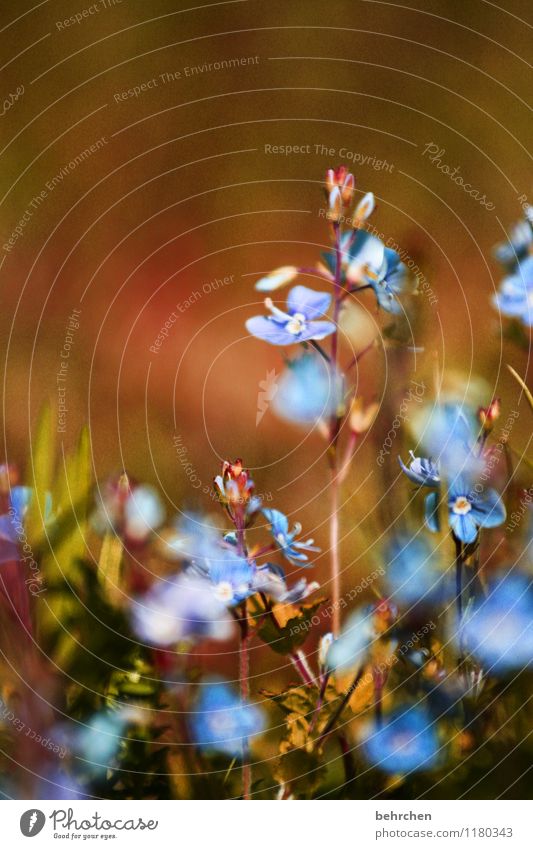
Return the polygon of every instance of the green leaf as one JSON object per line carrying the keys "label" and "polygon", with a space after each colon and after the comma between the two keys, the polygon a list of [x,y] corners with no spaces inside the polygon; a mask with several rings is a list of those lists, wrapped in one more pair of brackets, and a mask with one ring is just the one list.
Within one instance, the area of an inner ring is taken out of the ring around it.
{"label": "green leaf", "polygon": [[56,436],[50,403],[46,403],[41,410],[35,430],[35,435],[30,446],[30,455],[28,459],[26,470],[26,483],[34,492],[28,510],[26,522],[26,529],[28,537],[35,546],[45,536],[44,520],[46,509],[46,496],[52,489],[52,483],[55,465]]}
{"label": "green leaf", "polygon": [[108,532],[104,537],[100,553],[98,564],[98,575],[105,587],[107,596],[113,601],[118,601],[121,596],[119,587],[120,581],[120,572],[124,548],[121,538],[112,532]]}

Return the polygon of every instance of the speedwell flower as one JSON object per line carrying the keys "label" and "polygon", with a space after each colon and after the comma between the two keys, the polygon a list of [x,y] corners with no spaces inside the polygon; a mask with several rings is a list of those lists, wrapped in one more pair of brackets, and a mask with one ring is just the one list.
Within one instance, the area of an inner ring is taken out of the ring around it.
{"label": "speedwell flower", "polygon": [[438,467],[430,458],[425,458],[415,457],[414,453],[410,450],[411,460],[408,467],[404,464],[400,457],[398,459],[403,472],[412,482],[420,486],[431,487],[439,487],[441,481]]}
{"label": "speedwell flower", "polygon": [[307,564],[309,557],[303,552],[318,552],[321,550],[314,545],[314,540],[310,539],[303,541],[296,541],[296,537],[301,533],[302,527],[300,523],[295,524],[292,531],[289,530],[289,521],[286,515],[276,509],[265,508],[263,511],[264,516],[271,525],[271,533],[276,544],[286,559],[293,565],[298,565]]}
{"label": "speedwell flower", "polygon": [[254,580],[254,587],[258,592],[262,592],[266,594],[277,603],[295,604],[302,601],[319,588],[319,584],[314,581],[309,582],[304,578],[300,578],[292,587],[288,587],[286,581],[285,574],[282,568],[275,564],[268,563],[263,566],[256,569]]}
{"label": "speedwell flower", "polygon": [[290,345],[311,340],[320,340],[335,332],[336,326],[330,321],[318,319],[327,312],[331,301],[331,294],[318,292],[300,285],[293,288],[288,295],[286,312],[275,306],[270,298],[265,299],[265,304],[272,314],[271,316],[256,316],[247,320],[246,326],[250,334],[274,345]]}
{"label": "speedwell flower", "polygon": [[[448,508],[449,524],[456,537],[464,543],[473,543],[476,539],[480,528],[490,528],[499,526],[505,521],[506,511],[499,495],[494,489],[490,488],[477,493],[475,487],[462,476],[457,476],[451,484],[448,490]],[[438,492],[432,492],[426,497],[425,506],[426,523],[431,530],[435,532],[439,530],[438,514],[437,512],[439,496]]]}
{"label": "speedwell flower", "polygon": [[424,709],[411,706],[398,710],[386,718],[383,726],[371,725],[362,744],[366,757],[371,763],[387,773],[407,773],[432,768],[437,761],[439,746],[435,725]]}
{"label": "speedwell flower", "polygon": [[131,611],[134,631],[144,642],[158,646],[169,646],[184,640],[196,640],[204,638],[225,640],[232,636],[234,623],[223,600],[216,593],[211,583],[205,579],[190,573],[183,573],[169,580],[158,582],[144,596],[133,601]]}
{"label": "speedwell flower", "polygon": [[343,378],[338,374],[334,378],[331,370],[321,357],[313,353],[304,353],[303,356],[289,362],[278,383],[278,388],[272,403],[273,410],[280,418],[303,426],[312,425],[321,420],[327,420],[338,409],[343,397]]}
{"label": "speedwell flower", "polygon": [[531,579],[522,574],[510,574],[491,582],[488,597],[479,600],[475,607],[467,611],[458,633],[461,643],[490,671],[503,673],[533,665],[533,592]]}
{"label": "speedwell flower", "polygon": [[533,229],[530,217],[531,213],[531,207],[529,207],[529,216],[518,222],[513,226],[508,234],[506,241],[496,245],[494,252],[496,257],[500,263],[511,270],[515,268],[517,263],[525,259],[533,250]]}
{"label": "speedwell flower", "polygon": [[493,296],[493,302],[503,315],[512,318],[518,318],[528,327],[533,326],[533,256],[529,256],[517,266],[516,271],[501,282],[499,292]]}
{"label": "speedwell flower", "polygon": [[390,313],[399,313],[403,310],[397,297],[405,291],[407,280],[407,269],[397,253],[391,249],[386,247],[381,240],[365,231],[359,229],[349,248],[349,262],[346,274],[349,283],[370,286],[375,294],[380,307]]}
{"label": "speedwell flower", "polygon": [[225,683],[210,683],[202,687],[202,693],[195,706],[191,721],[191,731],[196,744],[204,749],[220,752],[232,757],[238,757],[242,755],[244,743],[251,737],[260,733],[265,725],[262,711],[257,705],[243,701]]}

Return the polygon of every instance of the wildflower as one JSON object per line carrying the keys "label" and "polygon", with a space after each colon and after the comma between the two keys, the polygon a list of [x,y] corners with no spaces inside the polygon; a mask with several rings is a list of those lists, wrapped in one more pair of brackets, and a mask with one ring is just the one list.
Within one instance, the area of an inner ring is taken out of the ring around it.
{"label": "wildflower", "polygon": [[500,291],[493,297],[493,302],[503,315],[512,318],[518,318],[528,327],[533,326],[533,256],[529,256],[519,263],[514,273],[504,279],[500,285]]}
{"label": "wildflower", "polygon": [[165,511],[158,492],[150,485],[139,485],[129,479],[124,473],[107,481],[97,496],[96,510],[92,517],[92,525],[98,533],[103,534],[110,530],[123,537],[126,543],[137,545],[145,543],[151,534],[161,526],[165,518]]}
{"label": "wildflower", "polygon": [[326,195],[328,203],[327,219],[333,222],[337,222],[341,217],[343,208],[349,207],[352,201],[354,193],[355,181],[353,174],[350,173],[345,166],[340,166],[335,169],[329,169],[326,173]]}
{"label": "wildflower", "polygon": [[475,607],[467,609],[461,626],[456,636],[467,649],[489,672],[504,673],[533,665],[533,591],[530,578],[523,574],[511,574],[494,579],[489,587],[488,597],[479,599]]}
{"label": "wildflower", "polygon": [[319,584],[314,581],[308,583],[305,578],[300,578],[290,589],[287,585],[284,571],[278,566],[274,564],[268,563],[263,566],[257,568],[254,577],[254,587],[256,591],[265,593],[277,603],[296,604],[302,601],[319,588]]}
{"label": "wildflower", "polygon": [[316,320],[328,311],[331,300],[331,295],[327,293],[321,293],[300,285],[293,288],[287,297],[287,313],[275,306],[269,297],[264,301],[272,316],[256,316],[247,320],[246,326],[250,334],[274,345],[288,345],[311,340],[320,340],[335,332],[336,326],[330,321]]}
{"label": "wildflower", "polygon": [[273,270],[267,275],[259,280],[255,285],[255,290],[262,292],[267,292],[276,290],[285,286],[292,282],[298,276],[298,269],[293,266],[284,266]]}
{"label": "wildflower", "polygon": [[85,799],[89,800],[91,794],[86,794],[80,784],[63,769],[58,767],[46,770],[43,774],[38,777],[34,786],[33,795],[35,799],[60,801],[61,800],[78,800]]}
{"label": "wildflower", "polygon": [[359,230],[352,241],[349,250],[349,262],[346,273],[347,281],[352,284],[363,286],[370,286],[374,291],[379,305],[386,311],[392,313],[400,313],[402,309],[397,297],[404,292],[407,280],[407,268],[395,251],[386,247],[381,240],[365,231]]}
{"label": "wildflower", "polygon": [[261,507],[261,499],[254,496],[255,485],[248,470],[244,469],[242,459],[237,459],[232,463],[228,461],[224,461],[221,474],[214,479],[214,489],[220,503],[227,507],[233,519],[238,519],[240,514],[245,527],[253,519]]}
{"label": "wildflower", "polygon": [[182,573],[168,581],[157,582],[144,596],[133,601],[131,607],[133,628],[138,637],[150,644],[161,646],[173,645],[183,640],[214,639],[224,641],[232,636],[234,624],[227,610],[226,604],[214,591],[211,583],[202,577],[192,574]]}
{"label": "wildflower", "polygon": [[501,409],[501,402],[499,398],[494,398],[487,407],[479,407],[478,412],[478,418],[483,429],[487,433],[491,432],[497,419],[500,417]]}
{"label": "wildflower", "polygon": [[515,224],[510,231],[506,241],[497,245],[494,250],[495,255],[499,262],[509,269],[513,270],[519,262],[525,259],[533,249],[533,229],[530,217],[526,217],[526,219],[520,221]]}
{"label": "wildflower", "polygon": [[260,733],[264,727],[264,715],[257,705],[242,700],[224,683],[210,683],[203,686],[201,695],[196,704],[194,713],[190,722],[192,735],[196,744],[204,749],[223,753],[234,758],[242,756],[243,746],[248,739]]}
{"label": "wildflower", "polygon": [[388,545],[385,552],[388,563],[386,580],[392,600],[405,606],[434,603],[439,603],[445,600],[446,587],[446,576],[439,570],[436,552],[423,537],[412,537],[400,535]]}
{"label": "wildflower", "polygon": [[103,712],[94,714],[83,728],[74,736],[73,745],[76,751],[85,759],[96,765],[106,765],[118,753],[127,723],[126,715],[121,711],[114,712]]}
{"label": "wildflower", "polygon": [[[463,476],[457,476],[450,485],[448,492],[448,510],[449,524],[455,536],[465,544],[473,543],[476,539],[480,528],[491,528],[499,526],[505,521],[506,511],[499,495],[494,489],[489,488],[479,493],[471,486]],[[426,522],[429,528],[436,533],[439,529],[437,509],[438,505],[438,493],[434,492],[426,497]]]}
{"label": "wildflower", "polygon": [[439,468],[441,476],[449,480],[460,474],[475,477],[483,471],[483,461],[477,449],[476,440],[479,428],[474,414],[467,405],[447,402],[424,407],[413,416],[414,427],[422,445],[435,466]]}
{"label": "wildflower", "polygon": [[189,565],[188,572],[199,576],[209,581],[217,598],[226,605],[232,606],[242,601],[254,593],[253,583],[255,566],[236,550],[231,540],[224,541],[217,530],[210,525],[203,517],[192,514],[185,514],[178,524],[176,538],[174,542],[175,551],[178,539],[181,558],[187,561]]}
{"label": "wildflower", "polygon": [[278,389],[272,403],[272,409],[280,418],[303,426],[310,425],[329,419],[339,408],[342,403],[343,393],[343,377],[337,373],[333,376],[331,370],[321,357],[314,354],[305,354],[299,358],[289,362],[278,383]]}
{"label": "wildflower", "polygon": [[367,662],[371,646],[377,636],[374,615],[375,611],[373,607],[368,606],[353,613],[347,621],[340,636],[332,644],[327,654],[327,666],[330,671],[344,671],[352,668],[356,668]]}
{"label": "wildflower", "polygon": [[430,459],[415,457],[414,453],[410,450],[410,454],[412,459],[408,468],[399,457],[398,460],[404,474],[414,483],[420,486],[431,487],[439,487],[441,481],[439,471],[437,465]]}
{"label": "wildflower", "polygon": [[304,552],[318,552],[321,550],[314,545],[314,540],[310,539],[303,541],[296,541],[296,537],[301,533],[302,527],[300,523],[295,524],[292,531],[289,530],[289,521],[286,515],[280,511],[273,509],[265,508],[263,511],[264,516],[271,525],[271,533],[276,544],[285,558],[293,565],[301,565],[308,562],[309,558]]}
{"label": "wildflower", "polygon": [[356,223],[356,226],[359,226],[367,220],[373,212],[375,208],[375,198],[373,192],[368,192],[363,197],[356,207],[354,214],[354,219]]}
{"label": "wildflower", "polygon": [[366,757],[373,765],[388,773],[408,773],[432,768],[437,761],[439,747],[436,729],[425,709],[409,706],[398,710],[388,716],[380,728],[375,723],[368,728],[363,743],[363,747]]}

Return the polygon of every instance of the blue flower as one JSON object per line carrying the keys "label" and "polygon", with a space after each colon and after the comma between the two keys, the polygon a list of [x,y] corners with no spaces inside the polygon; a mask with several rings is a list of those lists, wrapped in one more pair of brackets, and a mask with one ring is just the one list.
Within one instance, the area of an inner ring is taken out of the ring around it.
{"label": "blue flower", "polygon": [[342,399],[342,379],[339,375],[335,380],[330,370],[322,358],[314,354],[305,354],[297,359],[290,362],[279,381],[277,390],[272,403],[273,410],[282,419],[302,425],[311,425],[320,420],[327,420],[338,407]]}
{"label": "blue flower", "polygon": [[217,530],[207,523],[205,518],[186,513],[178,524],[178,531],[171,545],[174,553],[179,552],[184,560],[190,563],[189,572],[209,580],[214,587],[217,598],[226,604],[232,606],[244,600],[255,592],[253,585],[255,567],[236,551],[231,542],[224,543]]}
{"label": "blue flower", "polygon": [[201,695],[197,702],[191,724],[192,735],[196,744],[205,749],[223,753],[231,757],[241,757],[244,743],[251,737],[260,733],[264,727],[263,713],[257,705],[242,701],[225,683],[212,683],[203,686]]}
{"label": "blue flower", "polygon": [[439,745],[436,729],[425,709],[414,707],[407,707],[396,711],[387,718],[381,727],[372,724],[363,743],[365,755],[371,763],[387,773],[408,773],[432,768],[437,762]]}
{"label": "blue flower", "polygon": [[377,635],[375,624],[374,608],[369,606],[356,611],[349,617],[344,626],[341,634],[331,645],[326,656],[326,666],[331,671],[343,671],[359,667],[367,661],[370,648]]}
{"label": "blue flower", "polygon": [[[33,498],[34,490],[26,486],[13,486],[9,494],[9,512],[0,516],[0,563],[21,559],[19,547],[20,543],[25,541],[24,536],[24,524],[28,509]],[[44,520],[46,524],[52,517],[52,496],[48,491],[45,496],[44,511]]]}
{"label": "blue flower", "polygon": [[[386,558],[388,563],[386,580],[390,591],[390,596],[393,601],[405,605],[413,605],[435,603],[440,603],[445,600],[446,590],[446,576],[439,568],[437,554],[424,537],[400,536],[386,547]],[[450,598],[452,593],[450,587]]]}
{"label": "blue flower", "polygon": [[494,250],[495,255],[499,262],[508,268],[514,269],[518,263],[526,258],[533,247],[533,228],[530,220],[527,218],[516,223],[509,232],[507,241],[497,244]]}
{"label": "blue flower", "polygon": [[500,290],[493,298],[493,302],[503,315],[512,318],[518,318],[528,327],[533,326],[533,257],[529,256],[528,258],[519,263],[515,273],[505,278],[500,285]]}
{"label": "blue flower", "polygon": [[118,753],[127,723],[126,715],[121,712],[113,713],[106,713],[102,712],[92,716],[87,725],[74,735],[73,745],[77,752],[85,759],[95,765],[106,765]]}
{"label": "blue flower", "polygon": [[138,637],[149,644],[159,646],[169,646],[184,640],[212,639],[226,640],[233,635],[234,624],[229,614],[224,600],[217,594],[216,589],[210,581],[190,573],[183,573],[169,580],[157,582],[144,596],[133,601],[131,607],[131,612],[133,628]]}
{"label": "blue flower", "polygon": [[271,533],[276,544],[282,553],[289,562],[294,565],[298,565],[307,564],[309,557],[303,552],[318,552],[321,550],[314,545],[313,538],[306,541],[296,541],[296,537],[301,533],[302,528],[300,523],[296,523],[292,531],[289,530],[289,522],[287,516],[280,511],[273,509],[265,508],[263,511],[264,516],[271,525]]}
{"label": "blue flower", "polygon": [[424,408],[414,418],[414,426],[428,457],[432,459],[433,466],[439,468],[441,476],[449,480],[461,474],[473,477],[481,473],[483,469],[483,461],[475,450],[477,434],[479,430],[474,414],[465,404],[444,403]]}
{"label": "blue flower", "polygon": [[[494,489],[489,488],[478,493],[474,487],[462,476],[458,476],[450,485],[448,492],[448,506],[449,524],[453,532],[458,539],[467,544],[472,543],[476,540],[480,528],[490,528],[499,526],[505,521],[506,511],[499,495]],[[426,497],[426,522],[429,528],[436,533],[439,529],[438,514],[438,493],[434,492]]]}
{"label": "blue flower", "polygon": [[378,302],[382,309],[390,313],[397,314],[404,311],[397,297],[405,291],[407,280],[407,268],[395,251],[385,248],[383,263],[377,273],[369,272],[368,279],[376,295]]}
{"label": "blue flower", "polygon": [[414,483],[420,486],[431,487],[439,487],[441,481],[438,466],[430,459],[415,457],[414,453],[410,450],[410,454],[412,459],[407,468],[400,457],[398,460],[404,474]]}
{"label": "blue flower", "polygon": [[347,282],[363,285],[370,285],[374,291],[379,304],[385,311],[396,314],[402,312],[402,308],[397,298],[405,289],[408,277],[406,267],[396,252],[388,248],[376,237],[363,230],[359,230],[356,235],[349,249],[350,260],[347,271]]}
{"label": "blue flower", "polygon": [[295,604],[302,601],[319,588],[319,584],[314,581],[308,583],[305,578],[300,578],[292,587],[288,587],[283,569],[275,564],[268,563],[256,569],[254,580],[254,587],[256,591],[265,593],[278,603]]}
{"label": "blue flower", "polygon": [[246,325],[249,332],[254,336],[275,345],[289,345],[310,340],[320,340],[334,333],[336,329],[335,325],[329,321],[318,321],[317,319],[328,311],[331,300],[331,295],[327,293],[321,293],[300,285],[293,288],[288,295],[287,304],[287,313],[275,306],[269,297],[264,301],[272,316],[256,316],[247,320]]}
{"label": "blue flower", "polygon": [[492,581],[488,596],[479,600],[473,609],[467,610],[457,637],[462,644],[485,666],[488,672],[504,673],[533,665],[533,591],[531,580],[523,574],[510,574]]}

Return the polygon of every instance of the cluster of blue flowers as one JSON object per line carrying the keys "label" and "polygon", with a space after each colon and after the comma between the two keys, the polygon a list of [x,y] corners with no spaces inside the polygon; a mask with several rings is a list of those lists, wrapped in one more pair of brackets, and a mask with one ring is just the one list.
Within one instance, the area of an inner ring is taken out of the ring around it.
{"label": "cluster of blue flowers", "polygon": [[399,460],[403,472],[417,486],[432,490],[425,498],[425,521],[430,531],[439,532],[440,528],[439,506],[444,494],[449,526],[455,537],[463,543],[470,544],[476,541],[480,528],[491,528],[499,526],[505,521],[506,512],[501,498],[495,489],[486,486],[480,479],[484,468],[483,455],[483,437],[478,437],[471,412],[464,407],[451,404],[442,404],[431,410],[424,426],[422,441],[433,455],[425,458],[413,456],[408,466]]}
{"label": "cluster of blue flowers", "polygon": [[494,295],[493,302],[502,315],[521,321],[528,328],[533,326],[533,213],[532,207],[527,207],[524,218],[516,224],[508,235],[507,241],[497,246],[494,253],[507,273],[500,284],[499,291]]}

